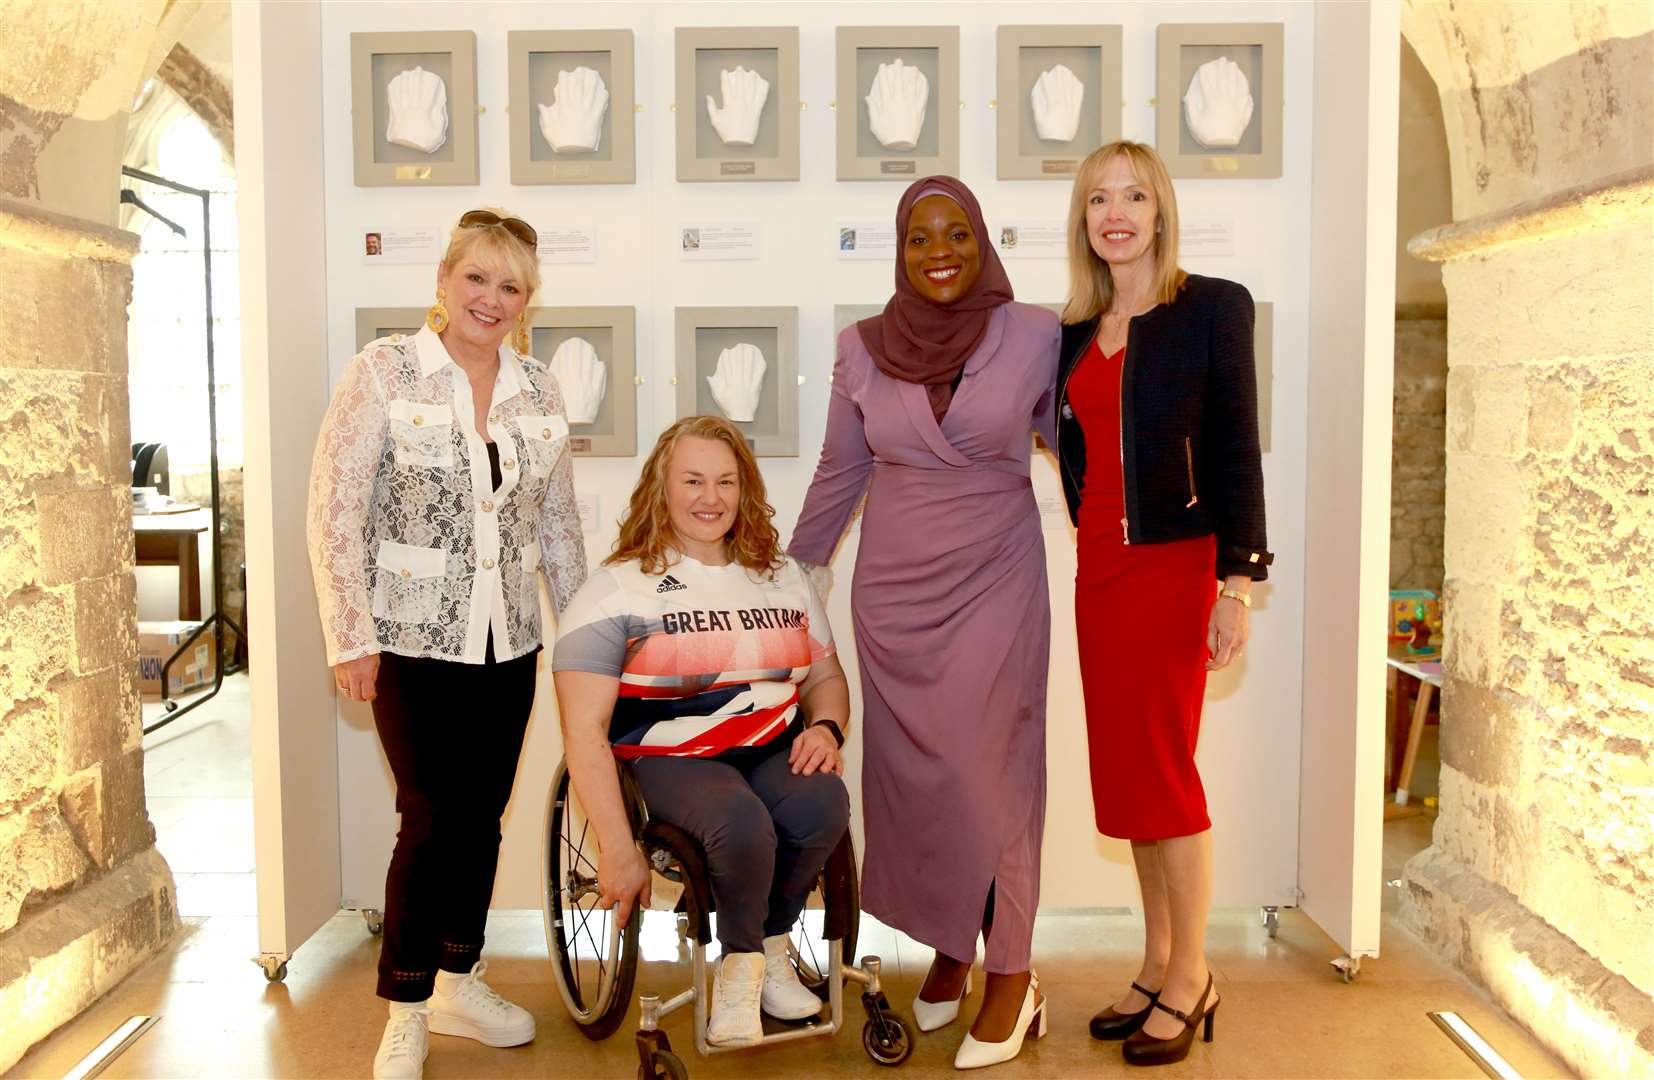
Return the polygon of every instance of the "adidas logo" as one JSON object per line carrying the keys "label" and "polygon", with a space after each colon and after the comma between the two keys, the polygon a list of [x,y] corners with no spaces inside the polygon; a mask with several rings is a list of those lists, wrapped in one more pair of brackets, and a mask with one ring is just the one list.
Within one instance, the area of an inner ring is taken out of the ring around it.
{"label": "adidas logo", "polygon": [[667,574],[659,584],[656,590],[658,594],[674,591],[686,590],[687,586],[682,583],[672,576]]}

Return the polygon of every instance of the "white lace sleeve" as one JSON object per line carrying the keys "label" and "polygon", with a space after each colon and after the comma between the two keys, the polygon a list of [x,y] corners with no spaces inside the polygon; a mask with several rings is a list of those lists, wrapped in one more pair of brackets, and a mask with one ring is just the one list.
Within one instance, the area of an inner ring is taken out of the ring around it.
{"label": "white lace sleeve", "polygon": [[[541,511],[540,528],[543,561],[555,607],[560,617],[586,579],[588,573],[583,533],[574,486],[573,454],[566,446],[556,462]],[[549,372],[544,375],[548,408],[560,416],[564,415],[564,404],[554,377]]]}
{"label": "white lace sleeve", "polygon": [[368,567],[368,522],[375,477],[387,432],[388,414],[385,394],[364,353],[357,356],[346,368],[322,423],[311,472],[307,518],[307,536],[329,666],[380,651],[373,622]]}

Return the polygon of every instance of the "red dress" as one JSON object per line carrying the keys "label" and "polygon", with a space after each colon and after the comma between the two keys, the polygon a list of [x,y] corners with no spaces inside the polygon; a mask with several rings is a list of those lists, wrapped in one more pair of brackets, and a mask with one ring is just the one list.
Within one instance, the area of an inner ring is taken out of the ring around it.
{"label": "red dress", "polygon": [[1208,620],[1216,596],[1214,536],[1161,543],[1126,545],[1119,389],[1125,349],[1106,357],[1094,341],[1069,378],[1066,398],[1085,434],[1087,459],[1078,524],[1076,622],[1097,829],[1107,836],[1134,840],[1156,840],[1200,833],[1210,827],[1204,790],[1194,761],[1206,678]]}

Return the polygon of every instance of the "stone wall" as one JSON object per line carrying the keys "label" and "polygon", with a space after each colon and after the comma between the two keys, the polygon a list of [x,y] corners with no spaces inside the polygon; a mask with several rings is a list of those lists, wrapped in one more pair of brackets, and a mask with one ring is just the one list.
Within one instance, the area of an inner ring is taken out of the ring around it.
{"label": "stone wall", "polygon": [[120,157],[132,97],[201,4],[169,0],[109,0],[103,3],[7,3],[7,23],[27,30],[0,36],[0,280],[5,283],[5,324],[0,340],[0,1018],[0,1072],[10,1067],[31,1044],[74,1016],[165,944],[178,925],[171,874],[157,852],[145,805],[136,675],[135,605],[129,483],[126,317],[137,237],[115,229]]}
{"label": "stone wall", "polygon": [[1399,309],[1395,327],[1393,404],[1390,569],[1390,588],[1426,588],[1440,593],[1443,581],[1443,532],[1445,521],[1447,341],[1447,323],[1443,311],[1435,305],[1412,305]]}
{"label": "stone wall", "polygon": [[1403,26],[1439,85],[1453,158],[1454,223],[1419,236],[1409,249],[1443,264],[1448,306],[1445,685],[1443,690],[1441,808],[1431,847],[1408,864],[1404,916],[1445,954],[1487,985],[1502,1005],[1584,1076],[1654,1075],[1654,627],[1648,582],[1654,555],[1654,144],[1654,86],[1647,77],[1654,11],[1647,4],[1409,5]]}

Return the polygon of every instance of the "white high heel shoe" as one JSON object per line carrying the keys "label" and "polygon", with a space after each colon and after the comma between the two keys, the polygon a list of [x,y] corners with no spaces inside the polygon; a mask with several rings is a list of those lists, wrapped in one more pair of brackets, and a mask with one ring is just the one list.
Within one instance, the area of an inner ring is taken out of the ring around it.
{"label": "white high heel shoe", "polygon": [[1011,1060],[1019,1054],[1026,1036],[1031,1034],[1037,1039],[1047,1035],[1047,1000],[1037,995],[1038,983],[1037,975],[1031,973],[1029,985],[1013,1032],[1005,1041],[989,1043],[977,1040],[968,1032],[956,1055],[955,1067],[962,1070],[991,1066]]}
{"label": "white high heel shoe", "polygon": [[920,1032],[930,1032],[945,1026],[957,1019],[961,1003],[971,992],[971,975],[968,973],[959,998],[952,1001],[942,1002],[926,1002],[916,995],[912,1004],[912,1011],[916,1023]]}

